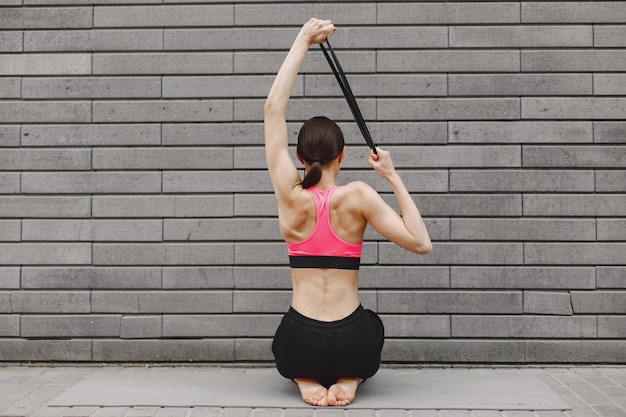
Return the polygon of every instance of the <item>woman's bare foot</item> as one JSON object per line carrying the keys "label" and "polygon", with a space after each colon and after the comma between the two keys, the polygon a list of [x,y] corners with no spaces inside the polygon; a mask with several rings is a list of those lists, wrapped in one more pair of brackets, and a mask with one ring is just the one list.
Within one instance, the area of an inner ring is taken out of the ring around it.
{"label": "woman's bare foot", "polygon": [[358,387],[363,380],[359,378],[339,378],[328,390],[328,401],[329,405],[342,406],[346,406],[350,404],[355,397]]}
{"label": "woman's bare foot", "polygon": [[334,405],[334,400],[332,404],[331,404],[328,397],[328,390],[315,379],[301,378],[296,378],[295,381],[297,384],[303,399],[307,403],[314,406],[323,406]]}

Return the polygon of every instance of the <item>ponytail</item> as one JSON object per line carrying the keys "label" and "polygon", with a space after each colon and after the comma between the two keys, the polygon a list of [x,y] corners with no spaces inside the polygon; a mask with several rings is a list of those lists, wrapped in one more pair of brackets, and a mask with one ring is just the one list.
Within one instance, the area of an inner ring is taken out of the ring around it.
{"label": "ponytail", "polygon": [[322,173],[322,166],[320,161],[316,160],[311,164],[310,168],[306,173],[304,178],[301,184],[304,189],[308,188],[316,184],[320,181]]}

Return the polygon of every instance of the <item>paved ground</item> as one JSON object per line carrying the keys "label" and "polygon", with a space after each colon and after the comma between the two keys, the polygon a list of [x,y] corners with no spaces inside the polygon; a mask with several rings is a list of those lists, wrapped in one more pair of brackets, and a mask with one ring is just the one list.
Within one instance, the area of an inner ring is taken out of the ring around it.
{"label": "paved ground", "polygon": [[548,384],[573,409],[566,411],[539,411],[423,410],[388,410],[328,409],[209,408],[198,407],[191,408],[133,407],[129,408],[103,407],[48,407],[47,403],[98,368],[94,366],[39,366],[5,365],[0,367],[0,417],[189,417],[626,417],[626,366],[588,367],[541,367],[506,368],[510,371],[532,373]]}

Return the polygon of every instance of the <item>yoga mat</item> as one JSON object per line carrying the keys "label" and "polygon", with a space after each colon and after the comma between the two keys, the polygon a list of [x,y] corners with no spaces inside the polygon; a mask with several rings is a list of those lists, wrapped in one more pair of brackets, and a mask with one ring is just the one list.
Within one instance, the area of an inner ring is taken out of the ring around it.
{"label": "yoga mat", "polygon": [[[165,368],[107,368],[95,371],[50,402],[47,406],[127,406],[195,407],[306,408],[311,407],[302,401],[296,385],[292,381],[282,378],[274,368]],[[434,409],[563,410],[571,408],[535,375],[525,372],[521,372],[484,369],[381,369],[376,375],[361,385],[353,402],[345,408],[390,409]]]}

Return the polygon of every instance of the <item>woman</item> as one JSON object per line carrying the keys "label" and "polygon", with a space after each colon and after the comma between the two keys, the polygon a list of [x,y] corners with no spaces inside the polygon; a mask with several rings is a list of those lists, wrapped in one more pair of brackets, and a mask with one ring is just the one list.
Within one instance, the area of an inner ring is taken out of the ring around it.
{"label": "woman", "polygon": [[424,255],[432,250],[430,238],[420,214],[393,165],[389,152],[377,147],[377,154],[370,154],[368,163],[390,184],[398,201],[402,216],[389,206],[373,188],[358,180],[338,187],[335,180],[344,156],[344,141],[340,128],[326,117],[317,117],[305,122],[299,134],[296,156],[305,165],[306,175],[302,181],[289,153],[285,113],[299,68],[310,46],[322,42],[336,30],[331,21],[313,18],[302,27],[279,71],[268,95],[264,108],[266,161],[277,201],[280,232],[287,244],[291,267],[293,290],[291,306],[277,330],[272,347],[279,373],[297,383],[304,401],[315,406],[346,406],[353,400],[360,383],[378,371],[384,336],[383,324],[375,313],[362,307],[358,295],[358,271],[364,232],[368,222],[384,237],[412,252]]}

